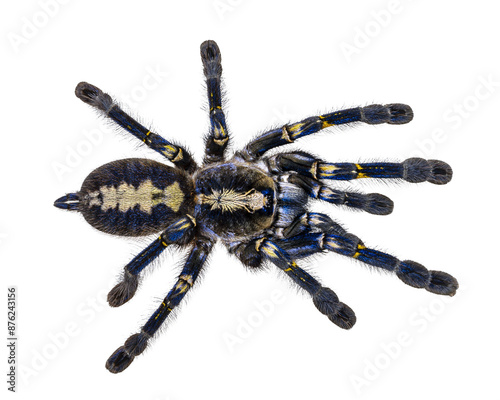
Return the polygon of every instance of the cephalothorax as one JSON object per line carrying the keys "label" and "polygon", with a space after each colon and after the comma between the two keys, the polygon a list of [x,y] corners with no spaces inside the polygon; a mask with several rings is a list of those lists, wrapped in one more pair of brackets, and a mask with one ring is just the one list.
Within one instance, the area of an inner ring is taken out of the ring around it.
{"label": "cephalothorax", "polygon": [[328,163],[304,151],[289,151],[266,156],[268,150],[291,143],[302,137],[332,126],[362,122],[369,124],[405,124],[413,118],[412,108],[403,104],[373,105],[342,110],[308,118],[263,133],[229,158],[224,156],[229,139],[221,100],[221,54],[215,41],[206,41],[200,46],[209,100],[210,131],[205,140],[206,150],[202,166],[197,165],[187,150],[150,131],[128,115],[105,93],[93,85],[82,82],[75,88],[77,97],[100,111],[107,117],[173,163],[172,167],[147,159],[131,158],[112,162],[95,169],[85,180],[79,192],[67,194],[55,201],[54,206],[68,210],[79,211],[92,226],[106,233],[127,236],[142,236],[158,233],[159,237],[125,266],[121,281],[109,292],[108,301],[112,307],[120,306],[132,298],[138,286],[141,271],[171,245],[189,247],[189,255],[175,285],[143,327],[112,354],[105,365],[111,372],[118,373],[127,368],[136,356],[142,353],[150,340],[195,282],[215,242],[219,240],[249,268],[260,268],[267,260],[277,266],[300,287],[311,295],[314,305],[333,322],[344,329],[349,329],[357,322],[354,312],[338,299],[337,295],[297,265],[296,260],[316,253],[332,251],[396,274],[406,284],[438,294],[454,296],[458,286],[456,279],[447,273],[429,270],[414,261],[402,261],[391,255],[366,247],[360,239],[347,231],[325,214],[307,211],[309,199],[316,199],[380,215],[392,213],[393,202],[381,194],[364,194],[333,189],[324,184],[324,180],[349,180],[363,178],[400,179],[415,183],[427,181],[436,184],[447,184],[452,176],[451,167],[442,161],[411,158],[399,163],[380,162],[364,163]]}

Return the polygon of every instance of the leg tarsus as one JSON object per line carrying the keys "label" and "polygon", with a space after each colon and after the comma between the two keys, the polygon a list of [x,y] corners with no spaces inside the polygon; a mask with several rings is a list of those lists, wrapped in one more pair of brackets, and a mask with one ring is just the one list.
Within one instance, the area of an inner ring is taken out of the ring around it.
{"label": "leg tarsus", "polygon": [[404,124],[410,122],[413,118],[413,112],[410,106],[403,104],[395,103],[393,104],[381,105],[377,104],[371,105],[361,108],[361,121],[372,125],[385,123],[394,124]]}
{"label": "leg tarsus", "polygon": [[102,90],[95,86],[86,82],[80,82],[75,89],[75,94],[79,99],[88,104],[106,113],[115,105],[112,99],[108,94],[103,92]]}
{"label": "leg tarsus", "polygon": [[356,320],[355,314],[350,307],[339,301],[338,297],[331,289],[324,287],[313,277],[297,265],[294,261],[290,259],[289,255],[273,242],[265,238],[259,247],[264,257],[272,262],[282,270],[299,286],[310,294],[314,304],[320,312],[326,315],[330,320],[343,329],[349,329],[355,324]]}
{"label": "leg tarsus", "polygon": [[374,215],[385,215],[390,214],[393,210],[394,205],[391,199],[386,196],[377,193],[365,194],[353,192],[346,192],[333,189],[312,178],[298,174],[293,174],[288,179],[289,182],[295,184],[303,189],[310,197],[328,202],[334,204],[360,209]]}
{"label": "leg tarsus", "polygon": [[398,264],[395,269],[396,274],[402,281],[410,286],[417,288],[424,288],[428,291],[436,294],[454,296],[459,286],[458,282],[454,277],[447,273],[440,271],[427,270],[427,268],[417,262],[409,260],[405,260]]}
{"label": "leg tarsus", "polygon": [[138,275],[133,275],[125,269],[123,278],[108,294],[107,298],[108,302],[111,307],[118,307],[122,305],[131,299],[134,295],[137,289],[139,283],[139,279]]}
{"label": "leg tarsus", "polygon": [[106,363],[106,368],[113,373],[119,373],[125,370],[131,364],[135,357],[141,354],[147,347],[150,336],[141,331],[129,337],[126,341],[124,345],[119,347],[108,359]]}
{"label": "leg tarsus", "polygon": [[204,74],[207,78],[220,77],[222,73],[221,59],[221,55],[220,50],[216,42],[212,40],[208,40],[203,42],[200,46],[200,53],[204,69]]}
{"label": "leg tarsus", "polygon": [[356,318],[355,314],[351,308],[345,304],[339,301],[338,296],[329,288],[323,287],[313,295],[313,302],[319,311],[324,314],[334,323],[338,326],[344,329],[349,329],[353,327],[356,322]]}
{"label": "leg tarsus", "polygon": [[371,214],[378,215],[387,215],[391,214],[394,208],[394,204],[392,200],[386,196],[376,193],[371,193],[366,195],[365,196],[366,200],[366,204],[362,209],[367,212]]}
{"label": "leg tarsus", "polygon": [[427,179],[431,183],[440,185],[447,184],[452,178],[453,173],[451,167],[446,163],[442,161],[438,160],[428,160],[429,164],[431,168],[431,176]]}
{"label": "leg tarsus", "polygon": [[452,178],[453,172],[450,166],[445,162],[438,160],[427,160],[420,158],[411,158],[406,160],[402,163],[403,167],[403,174],[402,178],[411,183],[417,183],[427,181],[431,183],[440,185],[448,183]]}
{"label": "leg tarsus", "polygon": [[124,346],[120,346],[108,359],[105,366],[110,372],[115,373],[119,373],[126,369],[131,364],[135,357],[127,353]]}

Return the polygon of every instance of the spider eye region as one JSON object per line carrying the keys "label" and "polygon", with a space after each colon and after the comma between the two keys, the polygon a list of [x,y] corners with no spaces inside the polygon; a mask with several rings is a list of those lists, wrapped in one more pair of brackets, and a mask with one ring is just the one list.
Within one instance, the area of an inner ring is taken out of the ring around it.
{"label": "spider eye region", "polygon": [[274,181],[259,169],[227,163],[209,167],[201,171],[195,180],[196,203],[195,214],[197,219],[223,239],[260,231],[270,226],[272,222],[275,205],[274,203],[275,195]]}

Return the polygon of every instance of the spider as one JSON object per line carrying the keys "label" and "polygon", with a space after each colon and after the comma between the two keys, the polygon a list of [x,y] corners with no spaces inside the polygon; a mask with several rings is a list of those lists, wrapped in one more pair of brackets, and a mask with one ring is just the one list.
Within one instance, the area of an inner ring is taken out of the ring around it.
{"label": "spider", "polygon": [[221,81],[221,54],[217,44],[210,40],[202,43],[200,49],[209,102],[210,131],[205,138],[205,153],[202,165],[198,166],[187,150],[151,131],[126,114],[110,96],[91,84],[82,81],[75,89],[76,96],[169,160],[174,168],[149,159],[131,158],[110,162],[92,171],[84,181],[80,190],[57,199],[54,204],[58,208],[80,212],[90,225],[108,234],[137,237],[155,234],[160,235],[125,266],[119,282],[107,295],[111,307],[121,306],[133,297],[139,284],[141,272],[167,248],[173,245],[189,248],[189,254],[175,284],[158,308],[136,334],[131,335],[107,360],[106,367],[112,373],[123,372],[146,348],[148,343],[195,283],[215,243],[219,240],[249,269],[259,269],[270,262],[283,272],[297,285],[310,295],[315,306],[335,324],[344,329],[350,329],[356,322],[355,313],[335,293],[297,265],[297,260],[318,253],[331,251],[393,273],[407,285],[425,289],[436,294],[453,296],[458,288],[457,280],[445,272],[429,270],[415,261],[401,261],[392,255],[367,247],[363,242],[325,214],[308,211],[308,200],[315,199],[379,215],[387,215],[393,211],[393,201],[378,193],[366,194],[336,190],[324,184],[325,180],[351,180],[363,178],[398,179],[414,183],[426,181],[438,185],[449,183],[453,170],[443,161],[411,158],[399,163],[380,162],[364,163],[330,163],[303,151],[292,151],[266,155],[269,150],[292,143],[304,136],[313,134],[328,127],[355,123],[378,124],[405,124],[413,119],[412,109],[404,104],[371,105],[341,110],[308,118],[273,129],[260,135],[230,157],[226,157],[226,149],[230,138],[222,106]]}

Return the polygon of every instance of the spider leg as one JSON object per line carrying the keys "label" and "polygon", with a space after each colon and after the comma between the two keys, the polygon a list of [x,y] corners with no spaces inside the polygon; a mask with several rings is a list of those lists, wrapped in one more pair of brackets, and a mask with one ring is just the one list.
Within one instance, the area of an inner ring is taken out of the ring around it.
{"label": "spider leg", "polygon": [[399,163],[380,162],[368,163],[327,163],[305,152],[294,152],[278,154],[268,159],[269,166],[277,173],[288,171],[293,171],[313,179],[346,180],[365,178],[400,179],[413,183],[417,183],[426,181],[436,184],[446,184],[452,179],[452,168],[446,163],[439,160],[427,160],[420,158],[411,158]]}
{"label": "spider leg", "polygon": [[347,192],[333,189],[321,183],[318,180],[297,174],[293,174],[287,177],[289,182],[301,187],[310,197],[328,202],[334,204],[347,206],[353,208],[362,210],[375,215],[386,215],[392,212],[394,205],[391,199],[381,194],[375,193],[365,194],[354,192]]}
{"label": "spider leg", "polygon": [[336,111],[331,113],[307,118],[299,122],[285,125],[279,128],[264,133],[245,146],[240,155],[249,160],[253,160],[261,157],[264,153],[273,148],[294,142],[297,139],[317,132],[330,126],[363,122],[371,125],[383,123],[396,124],[402,124],[410,122],[413,117],[413,113],[410,107],[404,104],[390,104],[386,105],[372,105]]}
{"label": "spider leg", "polygon": [[146,349],[148,342],[154,335],[172,311],[178,305],[195,282],[213,246],[213,242],[205,238],[198,238],[180,274],[176,283],[167,295],[159,307],[153,314],[141,329],[140,332],[131,336],[125,341],[124,345],[118,348],[109,358],[106,363],[106,368],[113,373],[119,373],[126,369],[132,362],[134,358],[140,354]]}
{"label": "spider leg", "polygon": [[[343,234],[331,233],[324,229],[324,220],[330,217],[323,216],[322,225],[315,225],[324,232],[314,233],[309,229],[295,236],[278,241],[277,245],[284,249],[292,257],[297,259],[324,251],[332,251],[345,256],[353,258],[370,265],[396,274],[404,283],[417,288],[424,288],[428,291],[437,294],[453,296],[459,286],[457,280],[452,276],[444,272],[429,270],[417,262],[408,260],[402,261],[391,255],[371,248],[367,248],[359,238],[352,234],[347,233]],[[335,231],[338,225],[332,221]]]}
{"label": "spider leg", "polygon": [[139,275],[143,269],[155,259],[171,244],[186,244],[191,240],[196,223],[193,217],[189,215],[181,218],[172,224],[153,242],[136,256],[125,266],[121,280],[109,293],[107,298],[110,306],[115,307],[121,306],[133,297],[137,289],[139,282]]}
{"label": "spider leg", "polygon": [[314,304],[320,312],[326,315],[335,324],[344,329],[350,329],[355,324],[356,320],[355,314],[351,308],[345,304],[339,301],[338,297],[331,289],[324,287],[313,277],[297,265],[289,256],[286,252],[285,252],[272,241],[262,237],[260,240],[250,244],[256,247],[257,251],[283,271],[299,286],[311,295]]}
{"label": "spider leg", "polygon": [[211,40],[201,43],[200,50],[207,89],[209,105],[209,112],[211,127],[210,132],[205,141],[206,148],[204,162],[205,164],[224,160],[224,152],[228,144],[229,138],[225,120],[225,116],[222,107],[221,78],[222,71],[221,60],[221,54],[217,44]]}
{"label": "spider leg", "polygon": [[75,93],[78,98],[84,102],[101,111],[104,116],[109,118],[121,127],[143,142],[152,149],[161,154],[179,168],[191,173],[197,168],[196,164],[191,155],[185,149],[166,140],[162,137],[146,128],[123,111],[113,100],[109,95],[98,88],[86,82],[80,82],[75,89]]}
{"label": "spider leg", "polygon": [[310,212],[306,212],[301,215],[297,216],[291,224],[283,230],[281,236],[286,239],[297,235],[301,233],[308,232],[312,230],[328,233],[333,233],[341,235],[348,235],[347,231],[339,224],[335,222],[328,216],[322,213]]}

